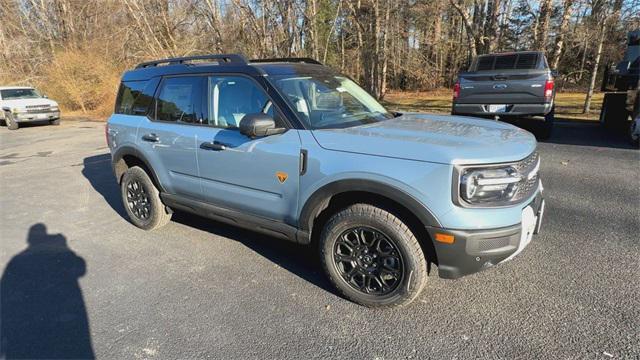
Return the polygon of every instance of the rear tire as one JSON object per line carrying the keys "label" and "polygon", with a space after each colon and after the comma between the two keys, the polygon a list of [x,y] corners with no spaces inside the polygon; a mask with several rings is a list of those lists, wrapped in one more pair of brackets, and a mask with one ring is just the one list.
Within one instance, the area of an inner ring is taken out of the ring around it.
{"label": "rear tire", "polygon": [[369,307],[390,307],[407,305],[419,295],[426,284],[427,276],[427,266],[425,256],[414,234],[400,219],[387,210],[368,204],[355,204],[334,214],[328,221],[322,231],[319,243],[323,267],[329,279],[342,295],[354,302]]}
{"label": "rear tire", "polygon": [[635,135],[633,134],[637,131],[636,128],[638,126],[640,126],[640,124],[638,124],[639,121],[632,120],[629,127],[629,138],[630,144],[635,148],[639,148],[640,150],[640,136],[638,135],[633,136]]}
{"label": "rear tire", "polygon": [[17,130],[19,127],[18,123],[15,120],[12,113],[10,112],[5,112],[5,121],[6,125],[9,130]]}
{"label": "rear tire", "polygon": [[544,121],[541,125],[539,130],[538,137],[541,140],[547,140],[551,137],[555,120],[555,105],[549,113],[544,116]]}
{"label": "rear tire", "polygon": [[158,190],[147,173],[141,167],[135,166],[126,170],[122,178],[121,184],[121,194],[124,206],[130,220],[135,226],[145,230],[151,230],[159,228],[167,224],[171,220],[171,215],[167,210],[166,206],[162,203]]}

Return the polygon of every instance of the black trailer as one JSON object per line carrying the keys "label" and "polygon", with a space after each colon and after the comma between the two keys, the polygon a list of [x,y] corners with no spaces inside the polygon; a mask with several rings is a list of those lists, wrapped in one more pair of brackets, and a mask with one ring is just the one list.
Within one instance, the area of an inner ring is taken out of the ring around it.
{"label": "black trailer", "polygon": [[[617,64],[606,68],[601,89],[605,94],[600,115],[600,122],[602,126],[609,129],[629,131],[631,137],[635,130],[633,121],[640,116],[640,29],[628,33],[628,39],[627,48],[623,60]],[[631,140],[637,142],[637,138]]]}

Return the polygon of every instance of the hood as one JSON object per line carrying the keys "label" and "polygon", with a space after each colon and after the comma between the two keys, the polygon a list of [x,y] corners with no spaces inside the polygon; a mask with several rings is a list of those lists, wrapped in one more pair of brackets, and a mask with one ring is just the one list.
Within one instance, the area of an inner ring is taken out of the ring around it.
{"label": "hood", "polygon": [[44,98],[32,98],[28,99],[18,99],[0,100],[0,102],[3,108],[7,107],[12,109],[13,108],[18,108],[23,109],[25,106],[42,105],[58,106],[57,102],[50,99]]}
{"label": "hood", "polygon": [[522,159],[534,151],[537,143],[534,136],[528,132],[512,125],[495,121],[465,117],[429,114],[414,114],[408,113],[396,118],[376,123],[342,129],[329,129],[313,130],[313,134],[320,146],[326,149],[388,157],[451,164],[474,164],[508,162]]}

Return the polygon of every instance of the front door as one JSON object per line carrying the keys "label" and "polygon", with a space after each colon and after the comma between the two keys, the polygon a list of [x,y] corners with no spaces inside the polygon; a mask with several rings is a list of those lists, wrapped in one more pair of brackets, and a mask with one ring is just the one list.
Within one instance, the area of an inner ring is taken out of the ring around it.
{"label": "front door", "polygon": [[[284,126],[279,118],[279,113],[261,86],[253,79],[242,76],[216,76],[207,78],[209,115],[207,121],[209,126],[202,128],[197,135],[197,141],[200,145],[197,152],[203,196],[207,202],[220,206],[269,219],[292,223],[297,210],[300,155],[301,144],[297,130],[291,129],[282,134],[255,139],[251,139],[241,134],[238,128],[243,115],[262,112],[275,116],[277,126]],[[201,146],[207,143],[216,143],[221,145],[215,149]]]}

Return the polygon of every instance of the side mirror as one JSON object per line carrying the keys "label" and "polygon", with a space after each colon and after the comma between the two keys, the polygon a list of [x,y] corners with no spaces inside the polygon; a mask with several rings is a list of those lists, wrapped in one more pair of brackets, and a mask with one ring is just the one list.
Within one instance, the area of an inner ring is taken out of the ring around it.
{"label": "side mirror", "polygon": [[43,94],[42,97],[46,99],[48,99],[48,96],[45,94]]}
{"label": "side mirror", "polygon": [[239,129],[240,127],[240,133],[249,137],[253,138],[272,135],[284,133],[287,129],[283,128],[276,128],[274,119],[269,115],[262,113],[254,113],[250,114],[247,114],[241,119]]}
{"label": "side mirror", "polygon": [[559,73],[558,70],[554,69],[552,70],[551,70],[550,74],[551,72],[551,74],[554,78],[558,77]]}

